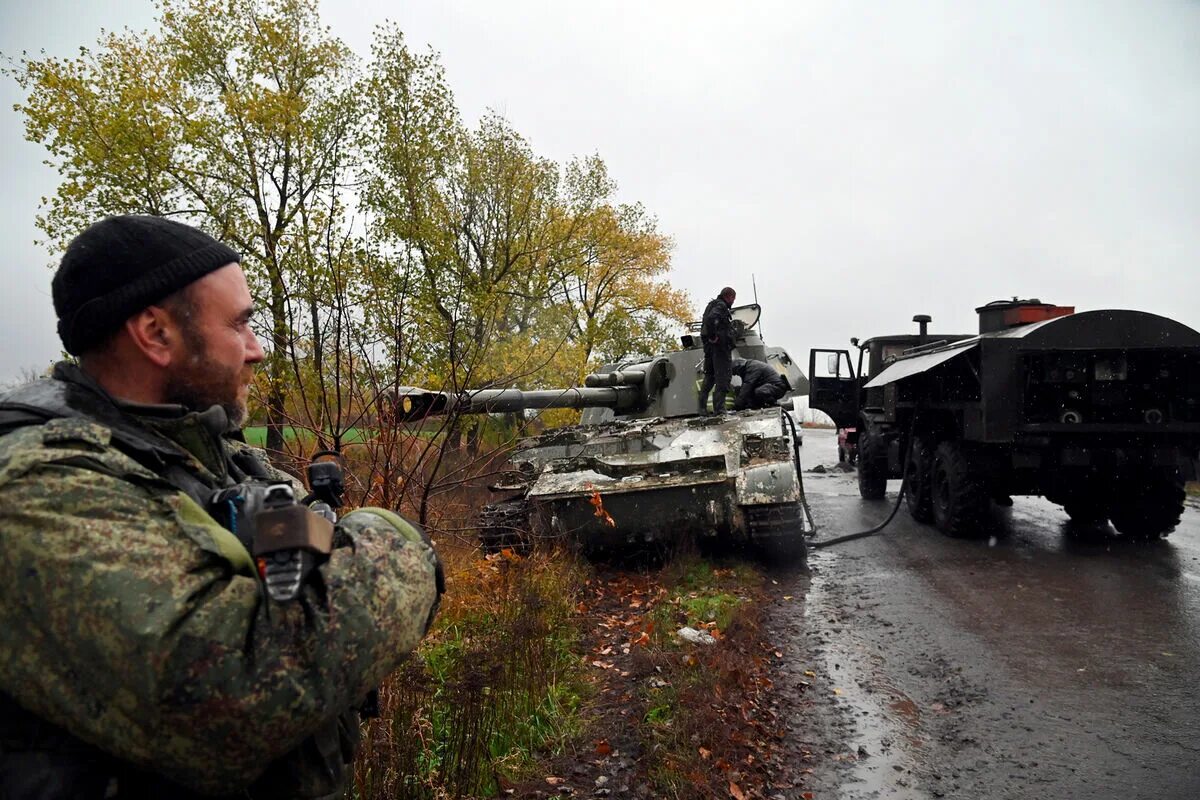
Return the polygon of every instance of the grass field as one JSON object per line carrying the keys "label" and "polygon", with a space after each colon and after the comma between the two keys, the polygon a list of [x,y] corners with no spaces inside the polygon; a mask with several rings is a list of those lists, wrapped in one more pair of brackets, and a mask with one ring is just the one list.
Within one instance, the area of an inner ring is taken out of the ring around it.
{"label": "grass field", "polygon": [[[267,430],[266,426],[250,426],[242,429],[247,443],[259,447],[265,447]],[[284,431],[284,437],[287,442],[303,441],[310,444],[315,442],[315,436],[310,430],[287,427]],[[347,444],[366,441],[372,433],[369,429],[357,428],[351,428],[344,437],[343,444]]]}

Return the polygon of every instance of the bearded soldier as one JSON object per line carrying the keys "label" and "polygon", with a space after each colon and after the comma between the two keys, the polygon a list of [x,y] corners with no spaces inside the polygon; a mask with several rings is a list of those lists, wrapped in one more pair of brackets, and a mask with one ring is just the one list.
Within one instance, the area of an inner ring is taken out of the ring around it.
{"label": "bearded soldier", "polygon": [[342,797],[357,740],[357,706],[418,643],[434,615],[443,586],[438,559],[420,528],[383,509],[359,509],[336,523],[299,503],[273,511],[271,533],[310,553],[311,570],[298,579],[293,599],[283,603],[261,579],[246,533],[267,511],[215,517],[213,497],[257,497],[255,486],[289,480],[238,439],[253,369],[265,356],[251,328],[252,303],[238,253],[193,227],[157,217],[121,216],[98,221],[70,243],[52,282],[61,343],[78,361],[56,365],[51,377],[16,389],[0,400],[0,798]]}

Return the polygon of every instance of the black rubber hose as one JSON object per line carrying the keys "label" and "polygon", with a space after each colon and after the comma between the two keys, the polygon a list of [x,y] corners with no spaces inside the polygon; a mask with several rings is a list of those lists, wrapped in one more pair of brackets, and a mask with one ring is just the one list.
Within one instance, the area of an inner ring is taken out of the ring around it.
{"label": "black rubber hose", "polygon": [[[807,544],[810,549],[820,549],[851,541],[876,535],[883,531],[892,521],[898,512],[907,490],[908,482],[908,472],[914,438],[916,415],[914,414],[913,422],[910,428],[910,433],[905,458],[900,489],[892,510],[883,522],[872,528],[822,541],[811,541]],[[860,470],[862,463],[862,455],[860,452],[858,461]],[[797,469],[799,469],[799,463],[797,459]]]}
{"label": "black rubber hose", "polygon": [[799,451],[800,441],[795,422],[790,412],[783,410],[783,415],[787,420],[792,432],[793,440],[793,450],[794,462],[800,493],[802,506],[811,529],[815,535],[817,528],[809,507],[803,484],[802,470]]}

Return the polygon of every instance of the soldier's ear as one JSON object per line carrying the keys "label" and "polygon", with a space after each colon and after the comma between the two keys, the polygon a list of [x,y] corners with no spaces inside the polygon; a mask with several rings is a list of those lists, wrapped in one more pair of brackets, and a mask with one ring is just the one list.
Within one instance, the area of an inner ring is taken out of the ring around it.
{"label": "soldier's ear", "polygon": [[178,327],[172,317],[164,308],[157,306],[149,306],[129,318],[125,323],[125,330],[135,345],[150,362],[160,367],[167,367],[177,358],[182,341]]}

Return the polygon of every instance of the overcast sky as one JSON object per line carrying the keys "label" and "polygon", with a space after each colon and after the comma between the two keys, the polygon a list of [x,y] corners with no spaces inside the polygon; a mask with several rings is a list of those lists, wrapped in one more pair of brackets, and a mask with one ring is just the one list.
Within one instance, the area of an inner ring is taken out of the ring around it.
{"label": "overcast sky", "polygon": [[[676,242],[671,280],[701,305],[727,282],[749,301],[753,273],[764,310],[764,337],[806,361],[808,347],[846,344],[849,337],[909,331],[914,313],[932,314],[935,332],[974,331],[974,306],[1016,294],[1086,309],[1116,307],[1152,311],[1200,328],[1200,3],[1195,0],[975,0],[729,2],[374,1],[324,3],[323,18],[356,53],[368,55],[372,27],[388,17],[400,23],[412,45],[437,49],[464,117],[473,122],[489,107],[505,114],[540,154],[559,160],[596,152],[605,159],[625,201],[642,201]],[[45,367],[59,352],[48,289],[52,255],[33,245],[39,200],[57,186],[40,147],[24,142],[16,85],[4,78],[0,82],[0,227],[5,245],[0,383],[28,367]],[[65,55],[96,40],[99,30],[154,25],[150,0],[0,0],[0,50],[10,56],[26,50]]]}

